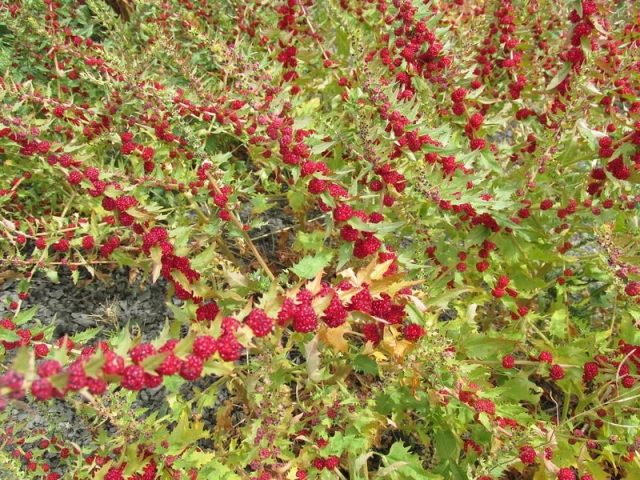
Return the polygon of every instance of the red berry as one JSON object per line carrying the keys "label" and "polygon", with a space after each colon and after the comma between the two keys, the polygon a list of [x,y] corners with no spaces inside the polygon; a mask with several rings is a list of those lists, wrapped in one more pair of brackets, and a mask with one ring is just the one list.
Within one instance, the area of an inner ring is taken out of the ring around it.
{"label": "red berry", "polygon": [[513,355],[505,355],[502,360],[502,366],[507,369],[512,369],[515,365],[515,359]]}
{"label": "red berry", "polygon": [[452,92],[451,96],[452,102],[457,103],[461,102],[465,99],[467,92],[467,90],[463,88],[458,88]]}
{"label": "red berry", "polygon": [[491,400],[487,399],[477,399],[474,403],[474,409],[479,413],[486,413],[490,415],[495,415],[495,404]]}
{"label": "red berry", "polygon": [[75,185],[79,184],[82,180],[83,178],[83,174],[79,171],[75,170],[71,172],[70,172],[68,176],[68,180],[70,184]]}
{"label": "red berry", "polygon": [[547,351],[544,351],[539,354],[538,359],[541,362],[543,362],[551,364],[553,360],[553,357],[551,353]]}
{"label": "red berry", "polygon": [[100,395],[106,391],[107,387],[107,382],[101,379],[88,378],[86,383],[89,390],[92,394],[96,395]]}
{"label": "red berry", "polygon": [[201,358],[195,355],[189,355],[186,360],[182,364],[180,370],[180,376],[186,380],[193,381],[200,377],[203,367],[203,362]]}
{"label": "red berry", "polygon": [[90,236],[92,235],[88,235],[82,238],[82,246],[85,250],[89,250],[93,248],[95,246],[95,242],[94,237]]}
{"label": "red berry", "polygon": [[164,376],[176,374],[180,369],[181,365],[181,361],[172,351],[165,358],[161,364],[156,370],[157,373]]}
{"label": "red berry", "polygon": [[211,302],[206,304],[200,305],[196,311],[196,316],[198,321],[213,321],[219,313],[219,308],[215,302]]}
{"label": "red berry", "polygon": [[53,388],[51,384],[48,379],[44,378],[40,378],[33,381],[31,388],[31,392],[37,400],[45,401],[50,399],[53,394]]}
{"label": "red berry", "polygon": [[403,330],[403,334],[406,339],[410,341],[414,342],[418,340],[423,336],[425,332],[423,328],[419,324],[411,323],[404,326]]}
{"label": "red berry", "polygon": [[164,378],[160,375],[153,375],[145,372],[144,379],[145,377],[145,388],[155,388],[161,385]]}
{"label": "red berry", "polygon": [[340,458],[337,456],[333,455],[328,457],[325,461],[325,468],[328,470],[332,470],[336,468],[340,463]]}
{"label": "red berry", "polygon": [[124,477],[121,469],[115,467],[111,467],[108,471],[104,477],[104,480],[124,480]]}
{"label": "red berry", "polygon": [[379,343],[382,339],[382,331],[381,324],[375,323],[366,323],[362,328],[362,332],[366,340],[375,344]]}
{"label": "red berry", "polygon": [[227,332],[220,336],[217,340],[218,348],[218,352],[221,358],[226,361],[235,361],[239,359],[242,355],[243,347],[237,340],[235,336],[231,332]]}
{"label": "red berry", "polygon": [[37,371],[39,376],[45,378],[49,377],[61,372],[62,368],[61,364],[56,360],[46,360],[39,364]]}
{"label": "red berry", "polygon": [[354,214],[353,208],[347,204],[339,204],[333,211],[333,216],[336,222],[344,222],[349,220]]}
{"label": "red berry", "polygon": [[150,356],[156,353],[155,347],[149,343],[141,343],[133,348],[130,352],[130,356],[132,361],[136,364],[141,363],[145,358]]}
{"label": "red berry", "polygon": [[130,365],[124,369],[123,375],[121,380],[121,384],[125,389],[132,390],[140,390],[144,388],[145,382],[145,374],[144,370],[141,366],[137,365]]}
{"label": "red berry", "polygon": [[67,369],[68,379],[67,386],[70,390],[77,391],[83,388],[87,385],[87,378],[82,361],[82,359],[78,359],[71,364]]}
{"label": "red berry", "polygon": [[199,357],[203,360],[207,360],[209,358],[217,351],[217,347],[216,340],[212,337],[208,335],[198,336],[195,340],[193,346],[193,354]]}
{"label": "red berry", "polygon": [[627,284],[625,288],[625,293],[630,296],[636,296],[640,295],[640,281],[632,281]]}
{"label": "red berry", "polygon": [[481,261],[476,264],[476,268],[479,272],[483,272],[487,270],[489,267],[489,262],[482,260],[484,261]]}
{"label": "red berry", "polygon": [[353,255],[357,258],[366,258],[366,257],[374,254],[382,245],[381,241],[376,237],[372,235],[359,239],[355,242],[353,251]]}
{"label": "red berry", "polygon": [[551,367],[550,371],[550,375],[553,380],[559,380],[563,378],[564,378],[565,374],[564,369],[559,365],[555,364]]}
{"label": "red berry", "polygon": [[362,289],[356,294],[352,297],[347,309],[351,311],[360,311],[366,313],[373,313],[372,310],[373,302],[371,294],[367,285],[364,285]]}
{"label": "red berry", "polygon": [[267,335],[272,331],[274,322],[262,309],[254,308],[248,316],[244,322],[250,327],[256,337],[263,337]]}
{"label": "red berry", "polygon": [[53,244],[53,249],[58,252],[66,252],[69,250],[70,244],[68,240],[64,238]]}
{"label": "red berry", "polygon": [[350,242],[354,242],[359,238],[360,234],[360,232],[352,227],[352,226],[347,224],[342,227],[340,231],[340,235],[343,240]]}
{"label": "red berry", "polygon": [[110,350],[105,353],[105,362],[102,368],[103,372],[108,375],[120,375],[124,370],[124,359]]}
{"label": "red berry", "polygon": [[595,362],[588,362],[584,364],[583,371],[583,380],[585,383],[591,381],[598,375],[599,371],[599,365]]}
{"label": "red berry", "polygon": [[519,457],[522,463],[529,465],[534,464],[536,460],[536,451],[530,446],[525,446],[520,449],[520,453]]}
{"label": "red berry", "polygon": [[480,113],[476,111],[469,119],[469,126],[474,130],[475,130],[479,129],[482,124],[484,120],[484,116]]}
{"label": "red berry", "polygon": [[582,0],[582,11],[584,16],[588,16],[593,14],[597,12],[597,5],[595,1],[596,0]]}
{"label": "red berry", "polygon": [[337,327],[341,325],[345,322],[348,312],[344,307],[341,302],[337,294],[334,294],[329,305],[323,313],[322,320],[331,328]]}
{"label": "red berry", "polygon": [[500,288],[494,288],[492,291],[492,295],[497,298],[502,298],[506,293],[506,291],[504,289]]}
{"label": "red berry", "polygon": [[562,467],[564,468],[560,468],[557,474],[557,479],[560,480],[576,480],[576,476],[573,470],[570,468]]}
{"label": "red berry", "polygon": [[297,306],[293,316],[293,327],[296,332],[305,333],[311,332],[316,330],[318,326],[318,321],[317,316],[311,305],[307,304]]}
{"label": "red berry", "polygon": [[540,205],[540,209],[543,210],[549,210],[553,205],[553,201],[550,199],[545,199],[541,201]]}
{"label": "red berry", "polygon": [[313,178],[309,183],[308,187],[308,191],[313,194],[320,194],[324,192],[326,190],[327,186],[327,182],[324,180],[317,178]]}

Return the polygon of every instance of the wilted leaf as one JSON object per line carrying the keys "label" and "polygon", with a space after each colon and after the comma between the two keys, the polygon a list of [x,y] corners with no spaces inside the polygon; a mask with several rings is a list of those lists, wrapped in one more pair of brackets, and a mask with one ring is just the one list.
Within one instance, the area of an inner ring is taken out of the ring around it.
{"label": "wilted leaf", "polygon": [[346,323],[334,328],[330,328],[325,325],[320,326],[319,335],[320,339],[326,344],[330,346],[337,351],[342,352],[347,352],[349,348],[348,343],[343,336],[351,331],[347,323]]}

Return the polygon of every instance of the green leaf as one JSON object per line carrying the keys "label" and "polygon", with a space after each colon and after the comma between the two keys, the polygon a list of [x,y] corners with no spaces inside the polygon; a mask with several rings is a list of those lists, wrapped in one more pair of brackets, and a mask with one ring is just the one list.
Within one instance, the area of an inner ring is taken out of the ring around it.
{"label": "green leaf", "polygon": [[148,373],[153,374],[156,368],[158,368],[164,361],[168,355],[168,352],[162,352],[155,354],[145,358],[140,364],[144,369]]}
{"label": "green leaf", "polygon": [[546,88],[546,90],[551,90],[558,86],[568,75],[571,69],[571,64],[566,62],[563,66],[556,74],[552,79]]}
{"label": "green leaf", "polygon": [[206,475],[204,478],[211,480],[241,480],[241,477],[235,473],[228,467],[217,460],[214,460],[207,463],[202,469],[198,471],[199,474]]}
{"label": "green leaf", "polygon": [[378,375],[378,367],[377,362],[373,359],[365,355],[357,355],[353,361],[353,365],[356,370],[369,374],[374,375]]}
{"label": "green leaf", "polygon": [[14,370],[26,376],[29,372],[33,372],[35,368],[35,357],[34,353],[32,349],[25,346],[19,348],[13,362],[13,366]]}
{"label": "green leaf", "polygon": [[301,211],[305,205],[306,201],[305,194],[299,190],[292,189],[287,192],[287,197],[289,204],[294,211]]}
{"label": "green leaf", "polygon": [[20,340],[20,339],[19,335],[15,332],[14,331],[3,328],[1,329],[0,330],[0,341],[15,342]]}
{"label": "green leaf", "polygon": [[114,350],[114,352],[121,356],[125,356],[132,344],[132,340],[128,325],[119,332],[119,333],[110,339],[110,343]]}
{"label": "green leaf", "polygon": [[312,279],[323,269],[328,266],[333,256],[332,252],[327,250],[312,256],[306,256],[291,269],[291,271],[301,278],[304,279]]}
{"label": "green leaf", "polygon": [[443,478],[442,476],[428,472],[422,467],[422,463],[420,457],[410,452],[409,448],[405,447],[402,442],[397,442],[392,445],[388,455],[387,454],[383,460],[386,467],[377,472],[377,477],[384,478],[390,478],[394,480],[434,480]]}
{"label": "green leaf", "polygon": [[518,342],[507,338],[483,336],[478,335],[474,337],[465,337],[463,345],[469,357],[480,359],[494,358],[508,352],[512,351]]}
{"label": "green leaf", "polygon": [[568,311],[564,305],[560,303],[556,305],[556,309],[552,314],[550,320],[549,331],[552,335],[562,339],[566,338],[568,333],[568,322],[569,318]]}
{"label": "green leaf", "polygon": [[83,344],[94,338],[102,329],[99,327],[87,329],[72,336],[72,340],[77,344]]}
{"label": "green leaf", "polygon": [[20,311],[15,317],[13,321],[15,325],[19,326],[33,319],[37,312],[39,307],[38,306],[34,306],[28,309]]}
{"label": "green leaf", "polygon": [[332,147],[336,142],[334,141],[325,141],[327,142],[322,142],[314,146],[310,149],[311,154],[316,155],[322,153]]}
{"label": "green leaf", "polygon": [[87,362],[84,367],[85,372],[88,376],[93,377],[97,376],[97,375],[104,364],[105,360],[104,352],[100,349],[97,349],[96,353]]}
{"label": "green leaf", "polygon": [[294,244],[294,248],[301,250],[304,252],[311,251],[317,251],[321,249],[324,243],[325,233],[319,230],[314,231],[309,233],[302,231],[297,232],[296,238],[296,242]]}
{"label": "green leaf", "polygon": [[197,270],[201,270],[205,268],[209,267],[213,260],[216,256],[216,251],[215,244],[212,244],[204,250],[191,260],[191,265],[193,269]]}
{"label": "green leaf", "polygon": [[341,28],[337,27],[335,33],[335,41],[337,52],[340,56],[346,57],[350,54],[350,43],[348,34]]}
{"label": "green leaf", "polygon": [[198,420],[190,421],[189,409],[185,407],[181,411],[179,419],[176,426],[172,431],[168,438],[169,448],[167,452],[169,454],[176,454],[186,447],[207,436],[207,432],[204,430],[202,422]]}
{"label": "green leaf", "polygon": [[489,397],[512,400],[517,402],[522,401],[526,401],[533,404],[537,404],[541,394],[542,390],[539,386],[528,380],[526,374],[522,374],[510,379],[500,386],[491,390],[492,391],[485,392],[485,396]]}
{"label": "green leaf", "polygon": [[442,459],[456,459],[459,454],[459,445],[455,435],[450,431],[439,431],[434,436],[434,445],[438,456]]}

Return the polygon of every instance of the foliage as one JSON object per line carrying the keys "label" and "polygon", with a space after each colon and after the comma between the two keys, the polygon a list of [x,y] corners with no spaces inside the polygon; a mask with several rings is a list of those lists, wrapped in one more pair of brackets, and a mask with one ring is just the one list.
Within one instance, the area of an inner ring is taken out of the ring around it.
{"label": "foliage", "polygon": [[[412,0],[165,1],[129,2],[25,0],[0,3],[0,245],[3,278],[19,279],[20,292],[0,323],[2,478],[195,479],[364,479],[639,478],[640,271],[638,266],[640,155],[640,13],[634,1]],[[150,282],[166,282],[172,315],[157,339],[114,323],[63,338],[41,320],[28,292],[35,273],[101,281],[119,267]],[[53,417],[48,431],[31,431],[10,412],[35,413],[44,404],[67,403],[87,425],[92,438],[82,445],[69,443]],[[163,406],[150,410],[137,400],[142,389],[165,389]]]}

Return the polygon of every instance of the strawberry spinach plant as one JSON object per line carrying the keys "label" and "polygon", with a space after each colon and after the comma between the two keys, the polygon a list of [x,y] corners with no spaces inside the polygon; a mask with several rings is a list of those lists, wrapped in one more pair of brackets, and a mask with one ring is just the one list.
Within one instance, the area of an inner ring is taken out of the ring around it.
{"label": "strawberry spinach plant", "polygon": [[[640,4],[610,0],[269,0],[149,0],[24,0],[0,4],[0,276],[17,289],[0,311],[0,477],[22,479],[222,479],[226,480],[383,479],[522,479],[597,480],[640,477],[640,224]],[[154,332],[115,320],[69,335],[59,334],[62,318],[45,320],[29,293],[34,280],[106,283],[121,270],[147,284],[166,284],[167,319]],[[72,412],[88,433],[81,443],[66,437],[59,412]],[[24,417],[46,415],[47,428],[30,429]],[[149,391],[162,401],[147,402]]]}

